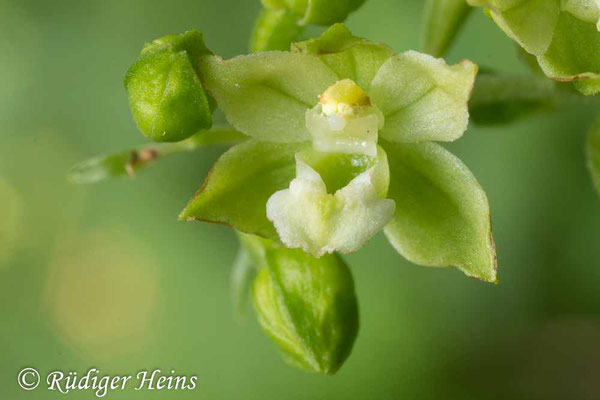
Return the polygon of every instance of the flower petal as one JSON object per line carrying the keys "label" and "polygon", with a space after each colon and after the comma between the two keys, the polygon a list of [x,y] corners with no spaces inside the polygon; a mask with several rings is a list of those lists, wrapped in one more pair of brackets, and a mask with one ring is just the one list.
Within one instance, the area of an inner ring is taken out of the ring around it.
{"label": "flower petal", "polygon": [[297,175],[288,188],[274,193],[267,202],[267,218],[272,221],[283,243],[289,248],[300,248],[313,255],[319,257],[326,253],[337,251],[345,253],[353,252],[359,248],[390,221],[394,213],[395,204],[392,200],[379,198],[373,180],[376,168],[387,168],[387,165],[376,165],[361,173],[353,179],[344,187],[332,194],[327,193],[325,182],[318,173],[296,156]]}
{"label": "flower petal", "polygon": [[388,141],[409,143],[429,141],[452,141],[461,137],[467,127],[469,115],[467,105],[478,67],[468,60],[449,67],[442,59],[437,59],[425,54],[409,51],[392,57],[383,65],[373,80],[369,94],[373,103],[384,113],[385,124],[379,135]]}

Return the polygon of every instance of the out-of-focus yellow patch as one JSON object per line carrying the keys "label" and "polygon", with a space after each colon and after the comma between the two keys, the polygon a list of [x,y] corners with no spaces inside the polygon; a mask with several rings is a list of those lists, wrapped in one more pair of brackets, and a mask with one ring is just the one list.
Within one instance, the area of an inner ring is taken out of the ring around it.
{"label": "out-of-focus yellow patch", "polygon": [[150,327],[156,304],[159,284],[157,263],[149,250],[143,246],[131,235],[126,235],[119,229],[92,232],[72,240],[62,241],[49,269],[46,294],[46,303],[49,309],[49,317],[56,330],[57,334],[66,344],[87,357],[103,360],[138,352],[145,347],[152,336],[153,331]]}

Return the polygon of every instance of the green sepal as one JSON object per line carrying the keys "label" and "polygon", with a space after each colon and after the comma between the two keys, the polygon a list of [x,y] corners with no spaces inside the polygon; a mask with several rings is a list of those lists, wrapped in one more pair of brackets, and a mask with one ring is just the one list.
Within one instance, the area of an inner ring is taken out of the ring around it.
{"label": "green sepal", "polygon": [[588,134],[586,144],[586,150],[587,166],[591,176],[593,185],[593,186],[600,197],[600,119],[591,128]]}
{"label": "green sepal", "polygon": [[274,227],[266,216],[266,203],[270,196],[277,191],[286,188],[295,176],[295,154],[306,144],[280,144],[249,140],[231,148],[219,158],[209,173],[204,183],[178,217],[182,220],[198,220],[229,225],[240,231],[272,238],[277,237]]}
{"label": "green sepal", "polygon": [[573,83],[575,88],[581,93],[587,96],[594,95],[600,92],[600,74],[596,74],[588,73],[590,74],[579,75]]}
{"label": "green sepal", "polygon": [[359,37],[353,36],[349,29],[343,24],[335,24],[323,33],[320,37],[292,44],[292,51],[300,54],[317,55],[336,75],[339,80],[350,78],[364,90],[368,91],[372,80],[383,63],[384,63],[395,53],[391,48],[383,44],[369,41]]}
{"label": "green sepal", "polygon": [[600,33],[596,25],[600,16],[600,10],[598,10],[598,16],[595,22],[584,21],[565,11],[561,12],[560,16],[555,29],[553,39],[547,51],[538,59],[541,67],[547,75],[558,81],[573,81],[576,89],[585,95],[593,95],[600,92]]}
{"label": "green sepal", "polygon": [[358,309],[353,280],[350,270],[338,255],[326,255],[317,259],[300,250],[288,249],[272,241],[248,235],[241,235],[241,240],[261,268],[253,286],[253,302],[261,327],[278,347],[284,359],[289,365],[308,371],[324,374],[335,374],[350,354],[358,329]]}
{"label": "green sepal", "polygon": [[257,19],[253,30],[250,45],[251,52],[261,52],[275,50],[289,50],[291,43],[295,41],[301,33],[303,29],[297,22],[297,16],[286,9],[275,9],[264,8],[261,12]]}
{"label": "green sepal", "polygon": [[112,154],[95,157],[77,164],[68,173],[67,177],[70,182],[80,184],[95,183],[106,179],[124,176],[135,177],[138,172],[151,166],[158,160],[175,153],[194,150],[199,148],[217,145],[232,145],[247,139],[245,135],[233,130],[225,129],[202,131],[181,142],[146,145]]}
{"label": "green sepal", "polygon": [[212,124],[212,109],[197,72],[199,60],[210,53],[204,43],[202,34],[197,31],[190,31],[180,35],[168,35],[145,45],[138,60],[129,68],[124,81],[128,94],[133,117],[138,128],[149,139],[159,142],[179,142],[202,129],[209,129]]}
{"label": "green sepal", "polygon": [[421,266],[456,267],[467,275],[489,282],[495,282],[497,265],[494,242],[492,237],[489,205],[485,193],[467,167],[456,157],[436,143],[403,144],[382,143],[388,154],[391,179],[388,197],[396,201],[396,213],[391,223],[385,228],[384,232],[395,249],[408,260]]}
{"label": "green sepal", "polygon": [[583,94],[592,95],[600,92],[600,34],[598,30],[600,17],[600,4],[595,0],[533,0],[529,1],[501,0],[467,0],[471,5],[486,7],[489,14],[500,28],[528,52],[536,56],[540,67],[548,77],[558,81],[576,81],[575,87]]}
{"label": "green sepal", "polygon": [[273,51],[236,57],[225,61],[217,57],[202,57],[201,62],[202,77],[206,88],[217,101],[230,124],[247,135],[265,141],[286,143],[308,141],[311,137],[305,126],[305,115],[307,110],[317,104],[319,95],[336,82],[336,76],[324,63],[314,57],[286,52]]}
{"label": "green sepal", "polygon": [[457,34],[467,19],[472,8],[467,4],[465,0],[427,0],[425,6],[425,26],[422,37],[422,51],[436,57],[442,57],[451,45]]}

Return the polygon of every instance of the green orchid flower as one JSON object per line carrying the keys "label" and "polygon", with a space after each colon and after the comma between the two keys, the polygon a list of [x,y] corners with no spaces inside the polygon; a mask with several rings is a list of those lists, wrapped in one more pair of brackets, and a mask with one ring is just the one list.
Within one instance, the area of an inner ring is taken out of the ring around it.
{"label": "green orchid flower", "polygon": [[231,225],[237,230],[275,240],[290,248],[299,248],[316,257],[335,252],[348,253],[357,250],[376,233],[383,230],[395,249],[409,260],[424,266],[457,267],[470,276],[491,282],[496,281],[496,259],[490,224],[489,207],[485,194],[466,166],[434,141],[452,141],[462,136],[468,125],[468,101],[478,67],[469,60],[450,66],[440,59],[412,51],[397,54],[387,46],[353,36],[345,26],[336,24],[318,38],[295,44],[290,52],[265,52],[223,60],[219,56],[203,55],[198,63],[203,86],[216,101],[231,125],[251,139],[233,147],[218,160],[203,185],[180,215],[181,219],[206,221]]}
{"label": "green orchid flower", "polygon": [[484,7],[499,27],[529,53],[536,57],[540,67],[547,76],[558,81],[574,81],[577,89],[585,95],[592,95],[600,92],[600,2],[596,0],[537,0],[533,1],[519,0],[467,0],[470,5]]}
{"label": "green orchid flower", "polygon": [[[394,248],[407,259],[422,266],[455,267],[486,282],[496,282],[496,261],[487,197],[473,175],[463,163],[437,143],[459,139],[468,127],[468,104],[478,67],[468,60],[449,67],[443,60],[413,51],[397,53],[385,45],[353,36],[346,27],[337,23],[316,39],[293,44],[290,51],[261,52],[225,60],[208,51],[199,31],[162,37],[146,45],[138,60],[130,67],[125,81],[134,118],[139,129],[152,140],[175,142],[155,144],[89,160],[72,169],[70,179],[76,182],[93,182],[112,176],[132,175],[171,154],[219,144],[232,146],[216,162],[205,181],[180,214],[180,219],[205,221],[230,225],[237,231],[242,245],[232,273],[233,299],[239,312],[250,291],[261,328],[274,340],[288,365],[323,374],[336,373],[350,353],[358,331],[358,309],[351,272],[338,253],[353,253],[382,230]],[[233,128],[207,130],[212,124],[212,111],[218,106]],[[327,3],[274,1],[273,4],[314,6]],[[481,97],[478,108],[486,111],[493,102]]]}

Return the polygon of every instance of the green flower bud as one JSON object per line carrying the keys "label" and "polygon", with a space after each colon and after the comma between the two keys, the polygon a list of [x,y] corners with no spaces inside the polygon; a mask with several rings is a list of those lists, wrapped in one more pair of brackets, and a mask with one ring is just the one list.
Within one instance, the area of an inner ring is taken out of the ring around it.
{"label": "green flower bud", "polygon": [[259,258],[255,265],[262,266],[253,285],[253,300],[262,328],[278,346],[286,362],[292,366],[317,373],[332,374],[338,370],[349,355],[358,330],[358,310],[353,281],[350,271],[338,255],[327,255],[318,259],[314,258],[300,250],[287,249],[271,241],[248,235],[240,236],[253,258]]}
{"label": "green flower bud", "polygon": [[334,23],[344,21],[350,13],[362,5],[365,0],[262,0],[263,5],[267,8],[274,9],[278,9],[285,8],[298,16],[300,25],[316,24],[317,25],[330,25]]}
{"label": "green flower bud", "polygon": [[298,25],[296,15],[286,9],[276,9],[264,8],[261,12],[256,22],[252,35],[250,45],[252,52],[261,52],[275,50],[285,51],[289,50],[291,43],[297,39],[303,28]]}
{"label": "green flower bud", "polygon": [[173,142],[185,139],[202,129],[210,128],[212,124],[212,113],[208,98],[198,75],[198,64],[202,56],[211,54],[205,45],[202,34],[197,31],[190,31],[183,34],[165,36],[145,45],[138,60],[129,69],[125,78],[125,83],[133,116],[137,126],[150,140],[162,142]]}

